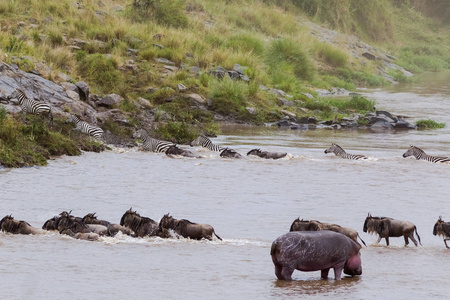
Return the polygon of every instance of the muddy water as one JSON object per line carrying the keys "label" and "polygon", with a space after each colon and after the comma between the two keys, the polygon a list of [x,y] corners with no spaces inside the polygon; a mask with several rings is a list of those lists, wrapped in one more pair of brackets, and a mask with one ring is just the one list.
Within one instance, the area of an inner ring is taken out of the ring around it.
{"label": "muddy water", "polygon": [[[31,299],[54,298],[77,299],[90,296],[102,299],[145,298],[164,299],[316,299],[331,297],[342,299],[371,299],[380,298],[413,299],[448,297],[448,279],[450,275],[450,250],[445,249],[442,238],[432,236],[432,228],[439,215],[450,221],[449,197],[450,166],[434,164],[401,157],[411,143],[421,147],[429,154],[450,156],[450,130],[378,132],[356,131],[281,131],[264,128],[243,128],[229,127],[213,142],[232,147],[242,154],[253,148],[289,152],[288,158],[275,161],[249,157],[240,160],[220,159],[217,154],[195,148],[205,159],[173,159],[160,154],[143,153],[135,150],[86,153],[79,157],[64,157],[51,162],[48,167],[0,171],[0,216],[10,214],[37,227],[63,210],[71,210],[74,215],[81,216],[94,211],[101,218],[117,223],[125,211],[131,207],[142,215],[157,220],[168,211],[175,217],[212,225],[223,241],[207,241],[140,239],[126,237],[104,238],[99,242],[80,241],[54,234],[39,236],[16,236],[0,233],[0,291],[11,299]],[[269,253],[271,241],[288,231],[291,222],[297,217],[319,220],[357,229],[369,247],[362,249],[363,276],[338,281],[320,279],[320,272],[293,272],[294,282],[277,281]],[[438,86],[428,85],[400,90],[361,91],[376,99],[377,108],[409,116],[411,121],[427,117],[450,125],[450,95],[448,86],[441,82]],[[387,216],[416,223],[423,247],[405,246],[402,238],[392,238],[390,247],[375,244],[377,238],[362,232],[363,222],[368,212],[375,216]],[[370,156],[367,161],[348,161],[323,152],[334,141],[349,152]]]}

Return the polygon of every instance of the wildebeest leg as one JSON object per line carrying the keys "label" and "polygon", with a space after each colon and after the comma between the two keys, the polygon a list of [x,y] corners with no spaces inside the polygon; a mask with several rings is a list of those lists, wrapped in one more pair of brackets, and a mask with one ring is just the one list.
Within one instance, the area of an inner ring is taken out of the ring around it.
{"label": "wildebeest leg", "polygon": [[383,237],[379,236],[377,242],[375,243],[379,244],[382,238]]}
{"label": "wildebeest leg", "polygon": [[[409,243],[408,236],[406,235],[404,235],[405,245],[406,247]],[[416,242],[415,243],[417,247],[417,242],[414,241],[412,242]],[[410,236],[409,238],[411,238],[413,240],[413,237]]]}
{"label": "wildebeest leg", "polygon": [[[415,233],[413,232],[412,232],[409,238],[410,238],[415,245],[416,246],[418,246],[418,242],[416,240],[413,235]],[[405,239],[407,239],[406,237]]]}
{"label": "wildebeest leg", "polygon": [[328,277],[328,275],[330,268],[325,269],[321,270],[321,278],[323,279],[327,279]]}
{"label": "wildebeest leg", "polygon": [[281,267],[281,273],[280,271],[281,278],[278,277],[278,274],[277,276],[278,278],[282,280],[291,281],[292,279],[292,277],[291,276],[294,271],[295,270],[288,267]]}
{"label": "wildebeest leg", "polygon": [[389,246],[389,237],[387,236],[385,237],[386,243],[386,245]]}
{"label": "wildebeest leg", "polygon": [[449,249],[450,248],[447,244],[447,240],[450,240],[450,238],[445,238],[444,241],[446,248]]}

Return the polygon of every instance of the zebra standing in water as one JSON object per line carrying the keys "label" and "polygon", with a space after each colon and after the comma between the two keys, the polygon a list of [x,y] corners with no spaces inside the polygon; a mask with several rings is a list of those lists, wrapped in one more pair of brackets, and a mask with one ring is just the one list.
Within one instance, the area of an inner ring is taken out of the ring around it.
{"label": "zebra standing in water", "polygon": [[25,119],[25,115],[28,113],[35,114],[37,115],[41,113],[46,114],[48,115],[50,120],[50,124],[53,125],[53,118],[50,105],[47,104],[42,102],[36,101],[32,99],[29,99],[26,95],[21,89],[17,88],[16,89],[8,98],[9,99],[17,98],[22,110],[22,119]]}
{"label": "zebra standing in water", "polygon": [[201,135],[198,137],[193,141],[190,144],[191,147],[200,145],[212,151],[214,151],[221,152],[227,148],[222,147],[218,145],[213,144],[211,140],[205,136],[203,135]]}
{"label": "zebra standing in water", "polygon": [[104,131],[99,127],[94,126],[86,122],[81,120],[77,115],[72,115],[72,113],[66,121],[66,123],[73,123],[77,126],[73,129],[79,131],[82,133],[87,134],[96,138],[103,139],[103,135]]}
{"label": "zebra standing in water", "polygon": [[332,143],[332,146],[324,151],[326,155],[328,153],[333,153],[336,155],[346,159],[356,160],[361,159],[367,159],[367,157],[363,155],[355,155],[347,153],[342,149],[339,145]]}
{"label": "zebra standing in water", "polygon": [[427,155],[423,150],[415,146],[411,145],[410,144],[410,148],[403,154],[404,159],[405,158],[409,156],[413,156],[418,160],[424,160],[435,163],[445,163],[450,164],[450,157],[443,157]]}
{"label": "zebra standing in water", "polygon": [[133,138],[138,138],[142,139],[143,143],[143,147],[145,151],[160,152],[164,153],[171,147],[175,146],[177,145],[171,142],[158,140],[150,137],[145,129],[139,129],[141,130],[137,130],[133,135]]}

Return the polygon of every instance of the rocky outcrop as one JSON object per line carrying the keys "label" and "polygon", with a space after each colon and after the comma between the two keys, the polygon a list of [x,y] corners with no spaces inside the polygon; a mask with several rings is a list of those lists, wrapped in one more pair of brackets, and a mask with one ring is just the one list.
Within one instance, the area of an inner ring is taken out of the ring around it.
{"label": "rocky outcrop", "polygon": [[306,130],[311,129],[366,129],[374,131],[387,130],[407,130],[416,129],[418,127],[408,122],[402,117],[395,116],[386,111],[377,111],[374,113],[368,113],[365,115],[355,113],[348,117],[344,117],[339,120],[318,121],[315,117],[305,117],[297,119],[292,115],[287,115],[280,121],[265,125],[273,126],[277,126],[281,129]]}

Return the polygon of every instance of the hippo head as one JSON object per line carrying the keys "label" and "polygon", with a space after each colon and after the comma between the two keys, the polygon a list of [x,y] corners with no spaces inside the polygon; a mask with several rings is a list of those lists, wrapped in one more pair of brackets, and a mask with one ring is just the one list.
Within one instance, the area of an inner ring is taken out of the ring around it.
{"label": "hippo head", "polygon": [[357,253],[352,255],[346,262],[344,266],[344,273],[351,276],[360,275],[362,274],[362,267],[360,253],[358,249]]}

